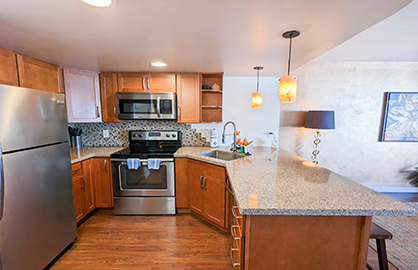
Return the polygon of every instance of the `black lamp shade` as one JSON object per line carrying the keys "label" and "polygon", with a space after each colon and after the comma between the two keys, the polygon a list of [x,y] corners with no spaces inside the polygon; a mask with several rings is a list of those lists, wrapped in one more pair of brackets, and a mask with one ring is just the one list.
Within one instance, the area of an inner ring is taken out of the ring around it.
{"label": "black lamp shade", "polygon": [[334,111],[308,111],[308,115],[305,124],[305,128],[324,129],[335,129]]}

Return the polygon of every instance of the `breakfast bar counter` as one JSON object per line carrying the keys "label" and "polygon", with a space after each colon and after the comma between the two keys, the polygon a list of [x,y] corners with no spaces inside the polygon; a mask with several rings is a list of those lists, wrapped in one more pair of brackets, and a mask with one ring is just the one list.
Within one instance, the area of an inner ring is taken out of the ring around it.
{"label": "breakfast bar counter", "polygon": [[346,178],[325,168],[284,150],[265,147],[253,147],[249,149],[252,155],[228,161],[202,155],[200,153],[214,150],[207,147],[182,147],[175,154],[175,158],[186,158],[224,167],[228,176],[229,185],[233,192],[236,206],[232,208],[234,218],[231,228],[233,243],[230,251],[233,269],[340,269],[365,269],[372,216],[385,216],[398,215],[409,216],[415,214],[415,209]]}

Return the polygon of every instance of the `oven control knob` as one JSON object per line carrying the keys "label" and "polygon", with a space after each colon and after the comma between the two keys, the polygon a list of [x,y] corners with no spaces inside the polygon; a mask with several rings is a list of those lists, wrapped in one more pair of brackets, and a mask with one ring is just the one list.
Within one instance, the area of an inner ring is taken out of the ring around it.
{"label": "oven control knob", "polygon": [[175,138],[176,136],[176,134],[172,134],[172,137]]}
{"label": "oven control knob", "polygon": [[166,134],[166,137],[169,138],[170,136],[170,134]]}
{"label": "oven control knob", "polygon": [[142,138],[144,136],[141,134],[137,134],[138,137]]}

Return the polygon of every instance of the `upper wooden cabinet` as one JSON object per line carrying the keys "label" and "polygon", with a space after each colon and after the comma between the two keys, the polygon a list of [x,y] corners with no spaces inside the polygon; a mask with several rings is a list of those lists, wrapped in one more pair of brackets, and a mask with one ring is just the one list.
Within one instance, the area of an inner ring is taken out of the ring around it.
{"label": "upper wooden cabinet", "polygon": [[67,109],[68,121],[69,123],[88,122],[101,122],[101,112],[99,78],[98,72],[74,69],[70,68],[64,68],[65,93],[67,102]]}
{"label": "upper wooden cabinet", "polygon": [[200,94],[201,94],[200,87],[200,74],[196,73],[186,73],[182,74],[177,74],[177,93],[178,115],[178,123],[199,123],[201,118],[200,99],[201,101]]}
{"label": "upper wooden cabinet", "polygon": [[172,73],[139,73],[134,72],[130,73],[118,73],[118,88],[119,92],[176,92],[176,75]]}
{"label": "upper wooden cabinet", "polygon": [[117,96],[118,86],[117,73],[106,72],[102,72],[100,75],[100,88],[101,98],[102,114],[102,118],[103,122],[119,122],[118,116],[117,105]]}
{"label": "upper wooden cabinet", "polygon": [[0,48],[0,84],[4,84],[16,86],[19,86],[17,69],[16,62],[16,58],[15,53],[9,50],[2,48]]}
{"label": "upper wooden cabinet", "polygon": [[18,71],[20,86],[23,87],[46,91],[53,92],[62,92],[62,77],[61,70],[58,66],[48,63],[27,56],[16,54],[17,60]]}
{"label": "upper wooden cabinet", "polygon": [[[201,123],[223,122],[222,121],[223,87],[223,73],[202,73],[202,87],[211,87],[211,89],[202,89],[202,96],[201,109],[202,107],[201,116]],[[218,90],[212,88],[214,84],[219,85],[220,89]]]}

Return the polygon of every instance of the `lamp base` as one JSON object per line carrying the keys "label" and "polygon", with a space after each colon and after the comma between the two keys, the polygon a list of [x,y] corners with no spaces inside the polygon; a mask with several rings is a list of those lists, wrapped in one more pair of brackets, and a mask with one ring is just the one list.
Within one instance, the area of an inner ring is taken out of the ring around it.
{"label": "lamp base", "polygon": [[314,136],[313,146],[312,157],[312,163],[317,164],[318,164],[319,158],[318,156],[320,152],[319,149],[319,145],[321,141],[321,136],[319,128],[317,131],[316,129],[316,134]]}

